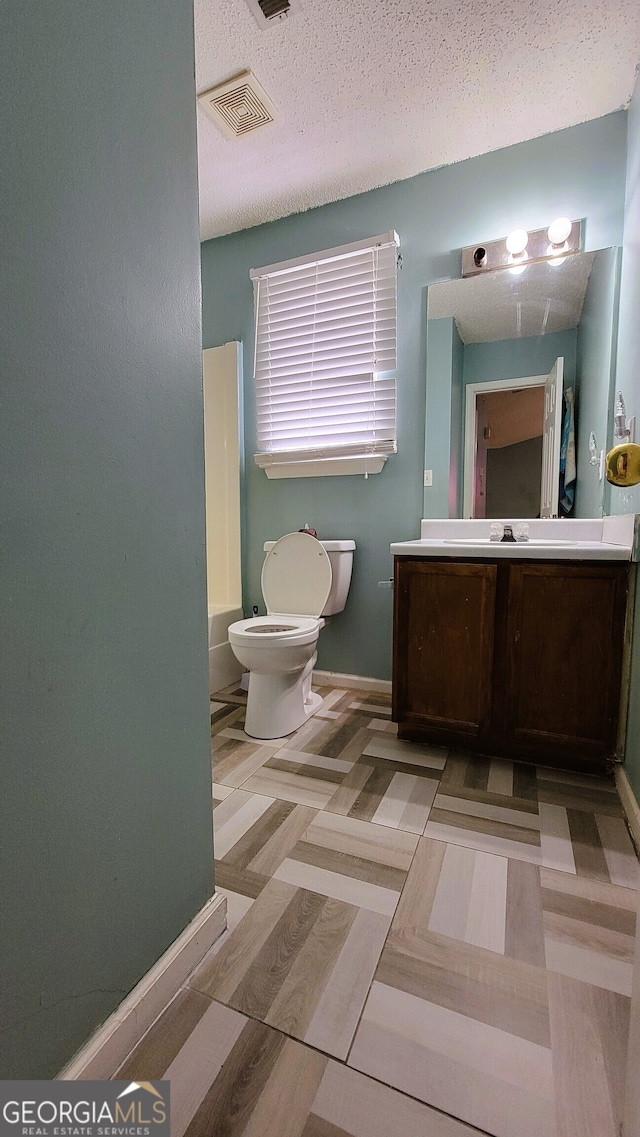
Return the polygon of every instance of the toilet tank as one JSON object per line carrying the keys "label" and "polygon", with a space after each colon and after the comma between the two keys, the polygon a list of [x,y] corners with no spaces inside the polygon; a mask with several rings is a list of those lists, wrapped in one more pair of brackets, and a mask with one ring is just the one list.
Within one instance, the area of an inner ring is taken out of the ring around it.
{"label": "toilet tank", "polygon": [[[353,560],[353,552],[356,546],[354,540],[322,540],[321,543],[329,556],[332,572],[332,583],[329,595],[321,616],[328,617],[342,611],[345,606],[351,580]],[[266,553],[273,547],[275,541],[265,542],[263,548]],[[316,540],[311,536],[309,540]]]}

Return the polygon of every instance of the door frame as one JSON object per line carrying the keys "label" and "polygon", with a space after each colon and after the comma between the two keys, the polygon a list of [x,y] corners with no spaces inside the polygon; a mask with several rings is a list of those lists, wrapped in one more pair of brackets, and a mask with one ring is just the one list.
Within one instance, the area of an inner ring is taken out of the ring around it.
{"label": "door frame", "polygon": [[476,399],[478,394],[483,394],[536,387],[544,387],[549,375],[538,375],[518,378],[474,383],[466,385],[465,394],[464,447],[463,456],[463,518],[473,518],[474,482],[474,470],[476,447]]}

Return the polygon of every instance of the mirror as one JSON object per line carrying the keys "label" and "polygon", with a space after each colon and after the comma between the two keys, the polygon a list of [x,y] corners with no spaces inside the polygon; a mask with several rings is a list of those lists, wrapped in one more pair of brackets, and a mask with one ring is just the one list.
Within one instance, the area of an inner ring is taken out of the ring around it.
{"label": "mirror", "polygon": [[554,264],[546,262],[433,284],[428,289],[427,338],[427,396],[425,469],[435,468],[441,456],[449,471],[449,485],[424,489],[424,516],[474,517],[601,516],[608,501],[600,465],[591,463],[588,444],[591,432],[605,450],[613,428],[615,321],[620,257],[617,248],[570,255]]}

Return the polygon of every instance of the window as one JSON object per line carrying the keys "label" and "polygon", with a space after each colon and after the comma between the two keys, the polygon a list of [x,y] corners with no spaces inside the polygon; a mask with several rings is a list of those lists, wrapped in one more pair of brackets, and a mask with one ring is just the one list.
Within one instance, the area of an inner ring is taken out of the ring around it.
{"label": "window", "polygon": [[396,452],[395,378],[396,358],[396,269],[398,237],[395,232],[317,254],[314,259],[302,258],[252,271],[256,305],[255,375],[257,402],[258,465],[272,478],[380,472],[388,454]]}

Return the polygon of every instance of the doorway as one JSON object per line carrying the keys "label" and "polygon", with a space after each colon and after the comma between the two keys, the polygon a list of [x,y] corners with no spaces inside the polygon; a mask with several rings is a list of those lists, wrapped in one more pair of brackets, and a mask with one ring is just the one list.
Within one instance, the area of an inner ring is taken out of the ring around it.
{"label": "doorway", "polygon": [[511,517],[536,517],[540,510],[542,466],[544,403],[544,386],[479,394],[476,399],[477,441],[474,492],[474,517],[498,518]]}
{"label": "doorway", "polygon": [[466,389],[463,516],[471,518],[513,518],[558,517],[558,509],[562,405],[563,359],[559,356],[548,376],[532,376],[486,383],[469,384]]}

